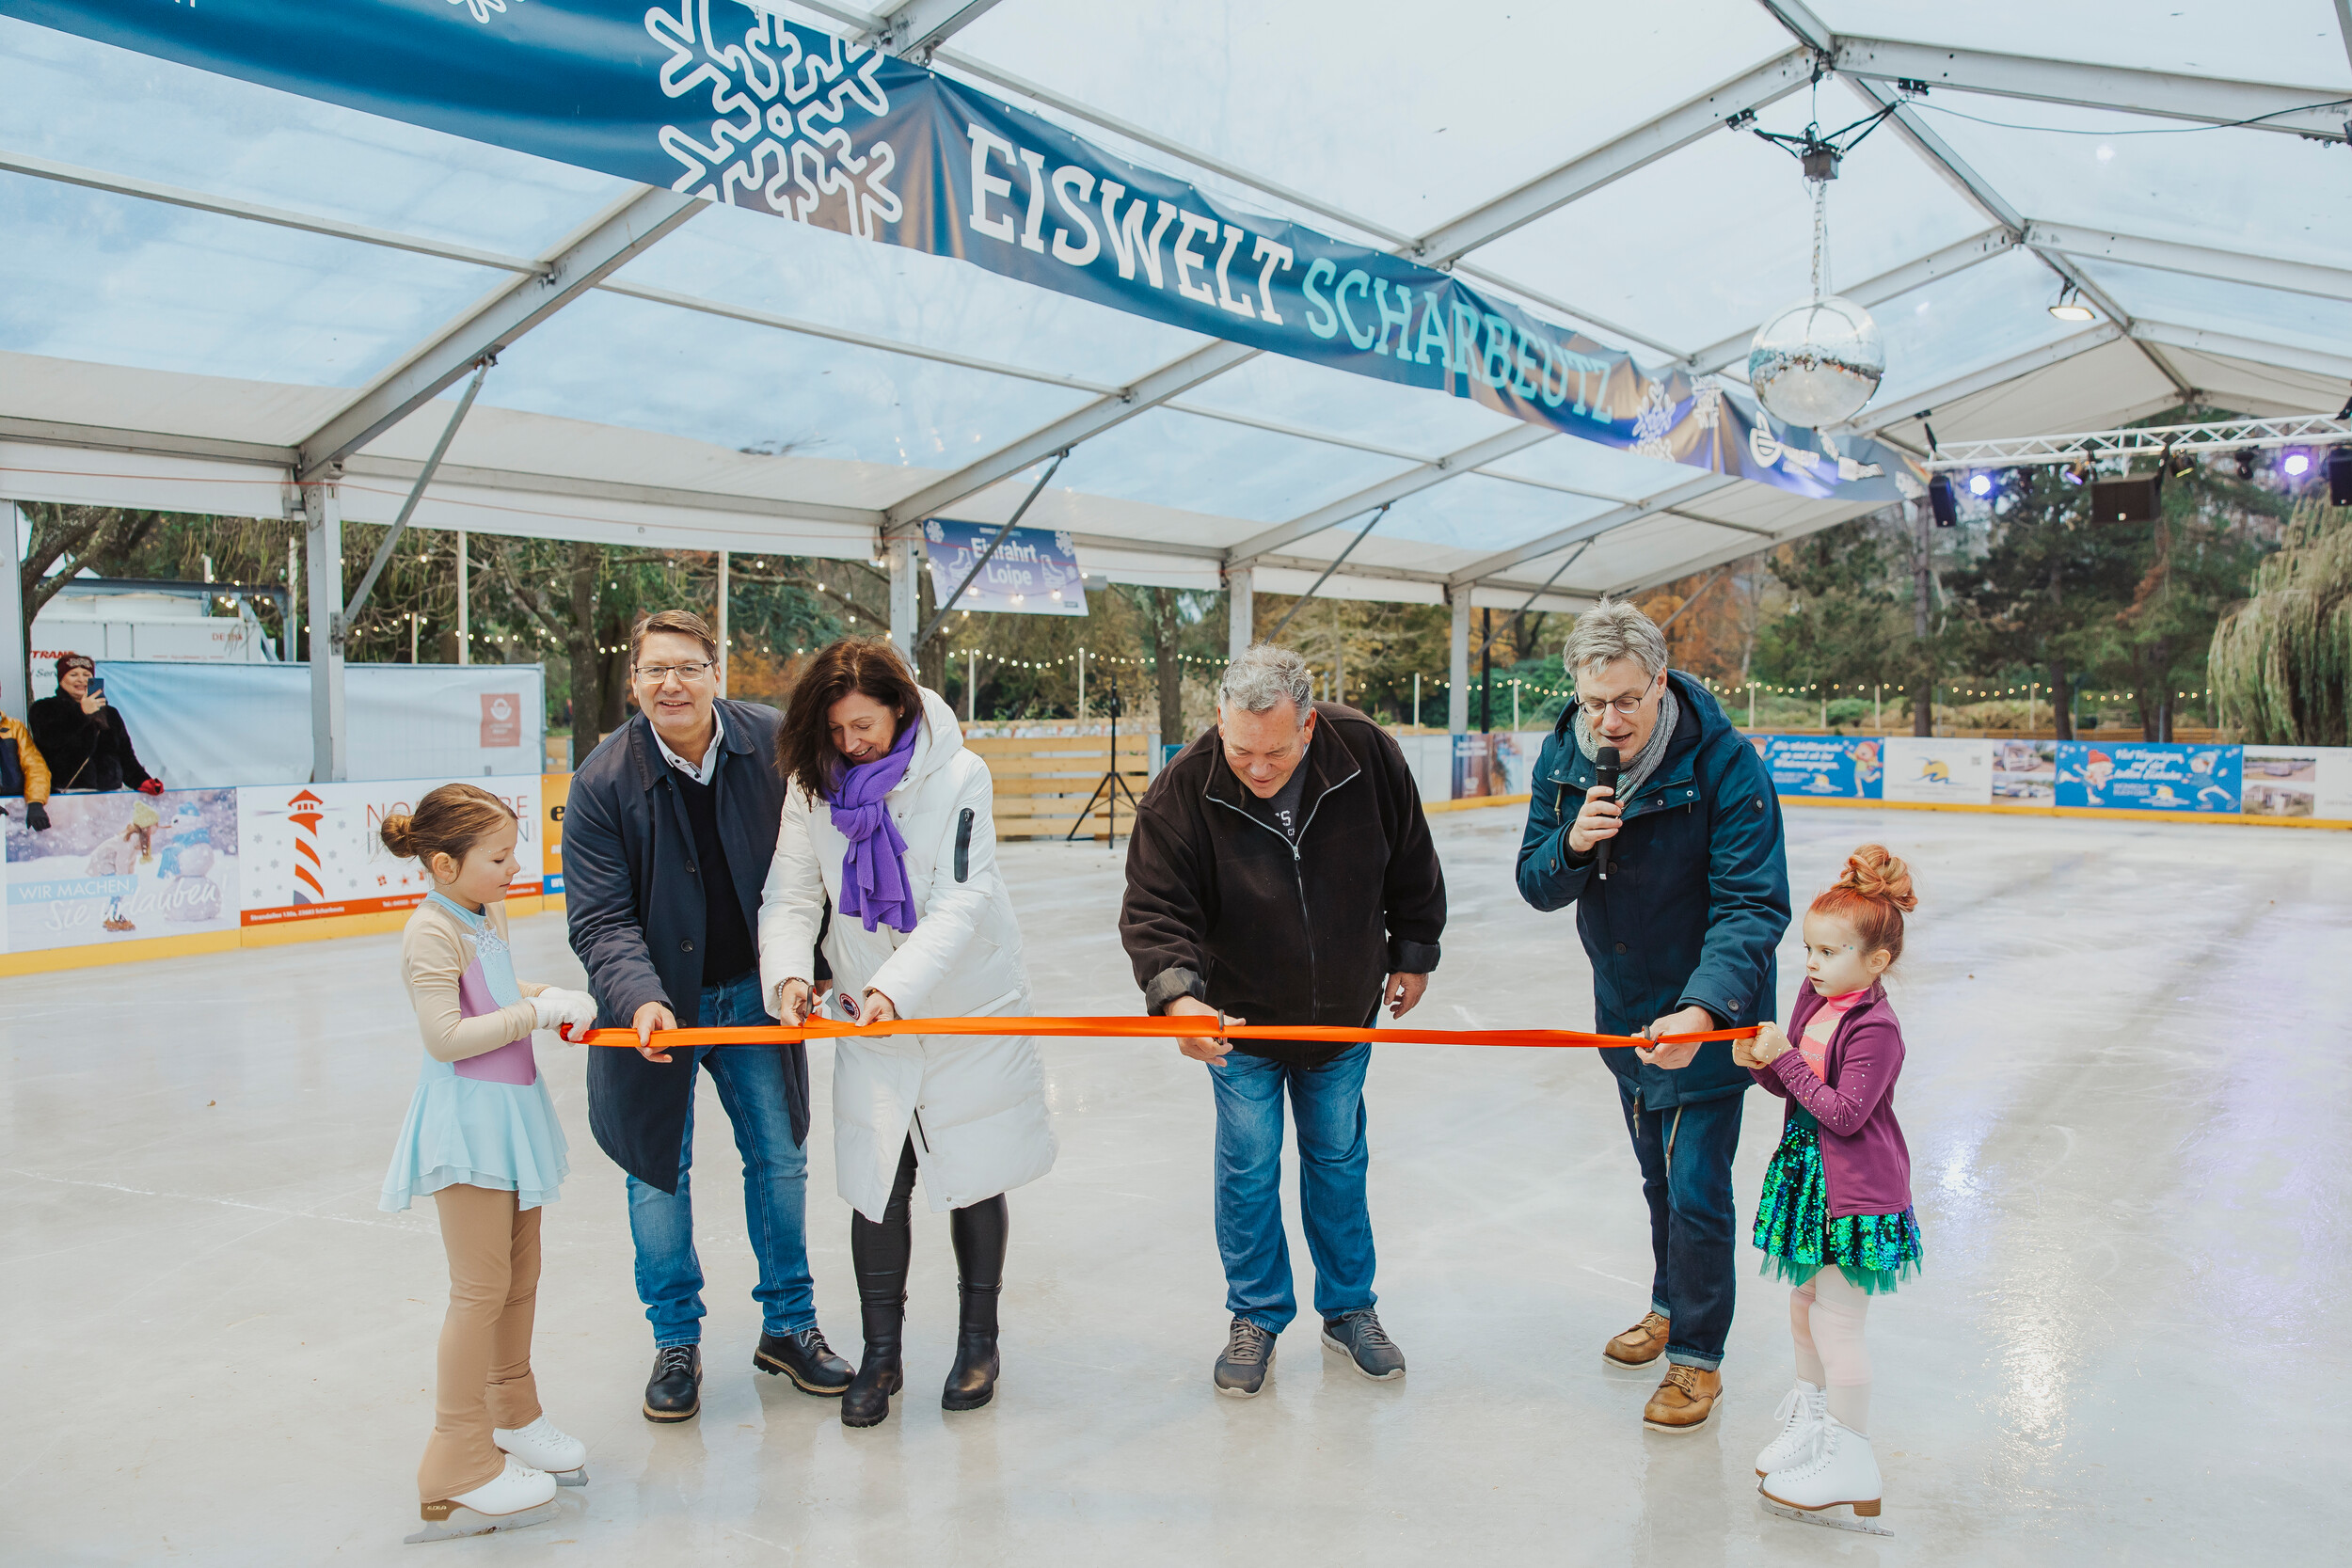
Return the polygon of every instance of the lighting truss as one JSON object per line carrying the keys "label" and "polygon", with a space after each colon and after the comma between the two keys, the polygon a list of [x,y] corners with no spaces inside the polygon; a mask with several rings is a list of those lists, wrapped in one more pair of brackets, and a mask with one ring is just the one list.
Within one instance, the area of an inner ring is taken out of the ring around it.
{"label": "lighting truss", "polygon": [[1953,442],[1940,446],[1923,466],[1931,471],[2058,464],[2179,453],[2275,447],[2352,444],[2352,418],[2304,416],[2292,418],[2232,420],[2085,433]]}

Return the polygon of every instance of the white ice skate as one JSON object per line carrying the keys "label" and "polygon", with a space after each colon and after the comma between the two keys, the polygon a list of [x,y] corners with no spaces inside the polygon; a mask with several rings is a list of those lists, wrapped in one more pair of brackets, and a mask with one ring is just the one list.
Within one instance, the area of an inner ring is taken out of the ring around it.
{"label": "white ice skate", "polygon": [[1796,1465],[1810,1455],[1819,1423],[1826,1417],[1827,1390],[1800,1379],[1774,1410],[1773,1419],[1781,1424],[1774,1438],[1756,1457],[1755,1468],[1759,1479]]}
{"label": "white ice skate", "polygon": [[1802,1522],[1884,1536],[1893,1532],[1881,1522],[1881,1479],[1869,1439],[1825,1416],[1817,1432],[1813,1451],[1796,1465],[1769,1474],[1757,1486],[1763,1505],[1772,1512]]}
{"label": "white ice skate", "polygon": [[515,1529],[548,1522],[556,1516],[557,1481],[546,1472],[525,1465],[509,1454],[502,1474],[484,1485],[453,1497],[424,1503],[420,1511],[424,1528],[404,1538],[408,1544]]}
{"label": "white ice skate", "polygon": [[563,1486],[585,1486],[589,1479],[585,1466],[588,1450],[584,1443],[560,1430],[544,1414],[526,1428],[517,1430],[495,1429],[492,1436],[497,1447],[526,1465],[548,1472]]}

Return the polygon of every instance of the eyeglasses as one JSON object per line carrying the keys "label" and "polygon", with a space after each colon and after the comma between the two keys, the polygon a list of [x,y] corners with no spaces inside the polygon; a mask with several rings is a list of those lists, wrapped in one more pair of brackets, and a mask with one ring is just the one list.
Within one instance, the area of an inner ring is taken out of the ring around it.
{"label": "eyeglasses", "polygon": [[1638,695],[1607,700],[1579,700],[1578,705],[1588,721],[1597,722],[1602,718],[1604,711],[1613,709],[1619,716],[1631,717],[1647,699],[1648,692]]}
{"label": "eyeglasses", "polygon": [[711,661],[698,661],[670,665],[640,665],[635,669],[638,678],[650,684],[662,685],[674,673],[683,682],[691,683],[707,675],[714,667]]}

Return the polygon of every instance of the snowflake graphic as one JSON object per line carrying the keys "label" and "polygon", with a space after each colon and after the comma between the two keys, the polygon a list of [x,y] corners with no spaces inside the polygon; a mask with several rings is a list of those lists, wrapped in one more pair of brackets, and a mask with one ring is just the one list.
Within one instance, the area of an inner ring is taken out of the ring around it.
{"label": "snowflake graphic", "polygon": [[1674,412],[1662,382],[1645,381],[1644,402],[1633,420],[1633,451],[1640,455],[1671,462],[1674,456],[1667,436],[1674,421]]}
{"label": "snowflake graphic", "polygon": [[1703,430],[1713,432],[1720,426],[1724,386],[1720,378],[1704,377],[1693,383],[1693,414]]}
{"label": "snowflake graphic", "polygon": [[926,522],[925,532],[928,541],[934,544],[943,544],[945,540],[944,531],[938,520],[930,519]]}
{"label": "snowflake graphic", "polygon": [[486,24],[493,13],[503,13],[507,8],[507,0],[449,0],[449,4],[467,6],[476,23]]}
{"label": "snowflake graphic", "polygon": [[[680,100],[707,83],[713,114],[705,141],[678,125],[664,125],[658,135],[661,147],[684,166],[673,188],[732,205],[758,204],[780,215],[872,240],[877,222],[895,223],[903,206],[887,182],[895,168],[895,151],[885,140],[874,139],[861,155],[847,123],[854,111],[866,121],[888,113],[888,99],[876,77],[883,56],[834,36],[826,54],[809,53],[793,28],[755,8],[739,41],[712,26],[712,0],[676,0],[675,10],[657,6],[645,14],[645,28],[671,55],[659,74],[664,95]],[[723,8],[741,0],[717,0]]]}

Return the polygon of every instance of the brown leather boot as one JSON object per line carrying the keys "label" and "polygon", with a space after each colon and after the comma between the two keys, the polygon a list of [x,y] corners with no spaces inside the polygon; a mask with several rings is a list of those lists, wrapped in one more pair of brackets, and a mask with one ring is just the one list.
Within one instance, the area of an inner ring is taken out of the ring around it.
{"label": "brown leather boot", "polygon": [[1644,1424],[1647,1429],[1667,1433],[1688,1433],[1706,1425],[1720,1396],[1722,1386],[1720,1372],[1677,1364],[1671,1367],[1645,1408]]}
{"label": "brown leather boot", "polygon": [[1604,1358],[1614,1365],[1630,1368],[1645,1367],[1664,1352],[1670,1337],[1670,1319],[1654,1311],[1646,1312],[1637,1324],[1608,1341],[1604,1348]]}

